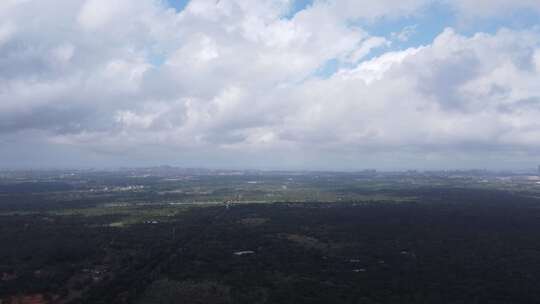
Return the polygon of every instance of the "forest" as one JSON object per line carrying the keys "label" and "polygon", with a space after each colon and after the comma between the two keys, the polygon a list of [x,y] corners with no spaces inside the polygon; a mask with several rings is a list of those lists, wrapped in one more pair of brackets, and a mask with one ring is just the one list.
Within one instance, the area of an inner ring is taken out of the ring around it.
{"label": "forest", "polygon": [[[0,298],[3,303],[331,303],[534,303],[540,301],[540,202],[533,191],[498,190],[487,187],[471,187],[444,185],[400,187],[363,188],[352,185],[344,190],[319,181],[314,185],[305,181],[302,187],[313,187],[344,196],[363,195],[351,200],[258,202],[239,200],[236,194],[221,202],[161,204],[155,190],[103,193],[97,194],[67,181],[64,187],[39,185],[33,189],[31,183],[14,187],[5,181],[0,203]],[[219,184],[199,181],[196,187],[214,189],[224,192],[247,191],[225,186],[227,178],[221,176]],[[263,181],[289,181],[289,177],[258,177]],[[140,204],[141,197],[146,197],[154,203]],[[351,180],[351,175],[337,178]]]}

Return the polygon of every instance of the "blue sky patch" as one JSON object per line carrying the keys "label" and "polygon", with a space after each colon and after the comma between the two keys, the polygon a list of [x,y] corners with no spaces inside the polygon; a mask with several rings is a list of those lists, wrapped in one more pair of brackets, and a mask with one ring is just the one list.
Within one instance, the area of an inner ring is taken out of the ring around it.
{"label": "blue sky patch", "polygon": [[170,6],[174,8],[179,12],[183,10],[187,5],[190,0],[166,0],[169,4]]}
{"label": "blue sky patch", "polygon": [[[401,18],[384,18],[372,23],[360,23],[359,25],[372,35],[384,37],[392,41],[392,49],[405,49],[429,44],[447,27],[453,26],[456,22],[456,18],[448,8],[442,4],[432,4],[430,7],[413,16]],[[410,32],[406,40],[400,39],[400,35],[405,29],[409,29]]]}
{"label": "blue sky patch", "polygon": [[315,70],[314,76],[320,78],[328,78],[334,74],[338,71],[340,67],[340,63],[339,60],[334,58],[327,61],[316,71]]}
{"label": "blue sky patch", "polygon": [[285,17],[289,19],[293,17],[299,12],[305,9],[311,5],[313,4],[314,0],[294,0],[290,11]]}

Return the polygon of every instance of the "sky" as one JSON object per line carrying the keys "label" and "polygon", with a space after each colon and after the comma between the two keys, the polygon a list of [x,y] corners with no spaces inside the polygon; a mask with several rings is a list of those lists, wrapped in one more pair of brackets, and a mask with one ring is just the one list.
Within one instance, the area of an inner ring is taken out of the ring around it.
{"label": "sky", "polygon": [[211,168],[316,170],[497,169],[535,168],[540,162],[540,0],[531,0],[175,0],[1,0],[0,5],[0,168],[99,168],[168,165]]}

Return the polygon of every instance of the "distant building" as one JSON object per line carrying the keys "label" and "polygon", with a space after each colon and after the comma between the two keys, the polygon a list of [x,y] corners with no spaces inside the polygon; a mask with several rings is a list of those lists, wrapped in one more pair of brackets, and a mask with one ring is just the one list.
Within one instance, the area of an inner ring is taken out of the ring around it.
{"label": "distant building", "polygon": [[249,250],[247,251],[242,251],[234,252],[233,254],[237,256],[239,256],[250,255],[256,253],[253,251]]}
{"label": "distant building", "polygon": [[358,273],[364,272],[368,271],[364,268],[359,268],[361,269],[354,269],[353,272]]}
{"label": "distant building", "polygon": [[540,164],[538,167],[538,175],[540,175]]}

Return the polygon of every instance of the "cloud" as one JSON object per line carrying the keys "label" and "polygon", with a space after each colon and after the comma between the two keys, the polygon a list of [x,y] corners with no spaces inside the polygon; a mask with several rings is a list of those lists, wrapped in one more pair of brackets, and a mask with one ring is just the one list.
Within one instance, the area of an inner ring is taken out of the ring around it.
{"label": "cloud", "polygon": [[473,1],[465,0],[442,0],[457,9],[459,13],[469,17],[488,17],[492,16],[503,15],[514,12],[517,10],[530,10],[540,12],[540,2],[535,0],[515,0],[511,1],[507,0],[477,0]]}
{"label": "cloud", "polygon": [[364,0],[360,1],[356,0],[341,0],[337,1],[320,0],[315,2],[314,7],[323,7],[327,10],[331,11],[341,18],[353,19],[357,19],[361,18],[373,21],[379,18],[391,18],[414,15],[419,12],[417,11],[434,1],[432,0],[408,0],[396,1],[390,0],[370,1]]}
{"label": "cloud", "polygon": [[[0,150],[0,155],[17,155],[13,151],[28,147],[32,141],[56,151],[62,148],[83,158],[100,154],[96,159],[118,159],[124,157],[135,164],[147,158],[175,162],[181,153],[184,163],[242,164],[249,161],[253,166],[268,163],[278,166],[296,164],[342,166],[355,159],[374,160],[377,154],[382,161],[395,165],[395,158],[417,163],[453,158],[458,154],[473,160],[493,151],[509,153],[533,153],[539,148],[540,125],[535,121],[539,114],[540,34],[537,29],[517,31],[503,29],[493,34],[461,35],[449,27],[430,44],[404,50],[392,49],[390,39],[405,40],[418,28],[406,27],[390,37],[380,37],[357,25],[359,19],[375,22],[382,18],[412,17],[433,1],[319,1],[288,18],[291,1],[193,0],[179,13],[161,1],[85,0],[11,1],[0,3],[0,97],[0,139],[12,143]],[[456,1],[455,8],[472,13],[482,10],[480,2],[475,6]],[[336,62],[337,71],[321,77],[317,73],[329,62]],[[534,2],[518,1],[512,7],[534,7]],[[502,8],[511,2],[501,1]]]}
{"label": "cloud", "polygon": [[409,40],[412,36],[416,34],[417,32],[418,25],[410,25],[412,26],[407,26],[403,28],[400,32],[393,32],[391,35],[392,38],[397,40],[401,42],[405,42]]}
{"label": "cloud", "polygon": [[12,23],[8,22],[3,22],[5,23],[0,24],[0,47],[4,44],[10,40],[15,32],[15,27]]}

